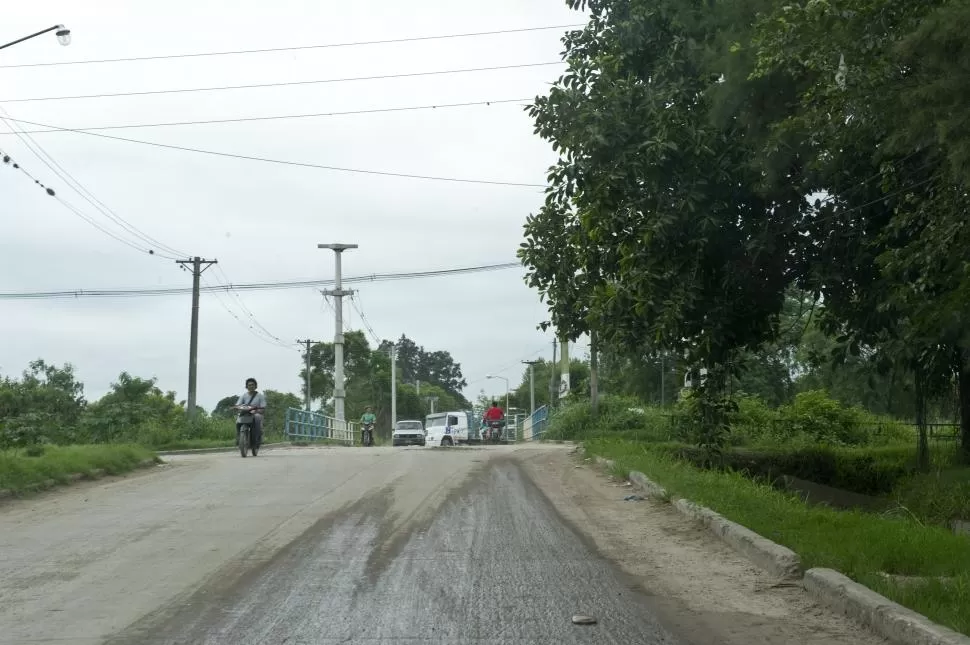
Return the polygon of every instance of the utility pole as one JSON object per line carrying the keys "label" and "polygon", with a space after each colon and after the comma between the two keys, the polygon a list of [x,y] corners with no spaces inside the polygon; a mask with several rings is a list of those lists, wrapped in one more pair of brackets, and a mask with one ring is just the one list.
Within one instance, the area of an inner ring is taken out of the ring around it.
{"label": "utility pole", "polygon": [[438,400],[438,396],[429,396],[425,398],[430,403],[430,414],[435,414],[435,405]]}
{"label": "utility pole", "polygon": [[308,339],[303,340],[297,339],[296,343],[306,345],[305,364],[305,410],[310,413],[311,409],[311,402],[312,398],[311,393],[311,368],[310,353],[311,345],[320,342]]}
{"label": "utility pole", "polygon": [[335,251],[335,288],[331,290],[324,290],[323,294],[335,297],[335,338],[334,342],[335,358],[334,381],[334,412],[336,420],[345,422],[345,383],[343,366],[344,360],[343,350],[344,346],[342,306],[342,297],[354,294],[352,290],[343,290],[341,279],[341,262],[342,254],[345,250],[358,248],[358,244],[350,244],[335,243],[331,244],[318,244],[319,249],[329,249]]}
{"label": "utility pole", "polygon": [[598,412],[598,349],[597,336],[595,330],[590,330],[590,391],[592,411],[594,418]]}
{"label": "utility pole", "polygon": [[532,360],[530,361],[521,361],[525,364],[529,365],[530,391],[530,414],[534,413],[536,408],[535,403],[535,389],[534,366],[542,361],[538,360]]}
{"label": "utility pole", "polygon": [[396,357],[396,345],[392,343],[389,348],[391,364],[391,433],[393,438],[394,429],[396,429],[397,415],[396,404],[396,382],[397,378]]}
{"label": "utility pole", "polygon": [[558,340],[554,339],[552,342],[553,348],[552,362],[550,364],[550,379],[549,390],[550,394],[549,403],[549,409],[553,407],[558,389],[556,386],[556,368],[557,356]]}
{"label": "utility pole", "polygon": [[193,278],[190,341],[189,372],[188,394],[186,410],[188,419],[193,420],[196,413],[197,385],[198,326],[199,322],[200,280],[202,273],[212,265],[217,264],[217,260],[207,260],[196,256],[188,260],[175,260],[183,269],[190,264]]}

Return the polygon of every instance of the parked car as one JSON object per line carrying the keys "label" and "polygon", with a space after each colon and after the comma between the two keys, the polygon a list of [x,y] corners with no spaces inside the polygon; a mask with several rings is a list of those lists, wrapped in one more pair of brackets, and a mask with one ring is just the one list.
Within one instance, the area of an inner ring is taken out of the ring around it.
{"label": "parked car", "polygon": [[394,446],[402,446],[413,445],[426,446],[426,436],[423,424],[420,420],[405,420],[398,421],[394,429],[392,441]]}

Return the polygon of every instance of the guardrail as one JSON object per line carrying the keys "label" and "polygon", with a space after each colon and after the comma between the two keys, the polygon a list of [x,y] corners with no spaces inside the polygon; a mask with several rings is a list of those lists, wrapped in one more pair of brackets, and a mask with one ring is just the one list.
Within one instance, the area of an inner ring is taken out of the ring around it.
{"label": "guardrail", "polygon": [[549,410],[548,406],[542,406],[525,419],[522,425],[522,430],[521,437],[523,441],[528,441],[541,440],[549,425]]}
{"label": "guardrail", "polygon": [[286,413],[285,434],[289,440],[303,440],[307,441],[322,440],[330,440],[353,444],[359,434],[358,423],[338,420],[332,417],[315,412],[310,412],[295,408],[288,408]]}

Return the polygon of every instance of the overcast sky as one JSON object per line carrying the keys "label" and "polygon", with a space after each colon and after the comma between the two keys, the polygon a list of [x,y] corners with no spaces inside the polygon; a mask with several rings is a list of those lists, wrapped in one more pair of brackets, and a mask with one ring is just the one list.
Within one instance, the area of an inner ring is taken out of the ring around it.
{"label": "overcast sky", "polygon": [[[333,278],[333,253],[317,249],[317,243],[353,242],[361,248],[345,253],[344,276],[430,270],[514,261],[526,216],[542,204],[542,188],[433,181],[277,165],[160,148],[66,132],[30,136],[95,197],[137,229],[177,251],[220,261],[204,278],[209,284]],[[523,33],[296,51],[81,65],[0,68],[0,115],[68,128],[255,117],[525,99],[543,93],[563,69],[560,65],[443,75],[223,91],[27,102],[18,99],[345,78],[559,61],[561,29]],[[168,0],[163,2],[47,0],[4,6],[0,44],[61,22],[72,30],[73,44],[62,48],[52,33],[0,51],[0,66],[367,41],[584,23],[584,17],[557,0],[497,0],[488,3],[370,0],[338,3],[320,0]],[[281,120],[108,130],[104,134],[236,154],[366,170],[542,185],[555,156],[518,103]],[[492,372],[519,382],[523,360],[551,354],[551,336],[535,330],[547,313],[518,268],[490,273],[356,285],[363,314],[381,339],[405,334],[428,349],[451,351],[470,383],[465,395],[505,392],[504,381],[484,378]],[[0,373],[17,376],[33,358],[74,363],[91,399],[100,396],[121,371],[158,378],[160,387],[186,395],[191,296],[0,302]],[[0,292],[190,286],[192,277],[169,259],[134,250],[93,227],[11,167],[0,167],[0,215],[3,221],[0,260]],[[333,341],[334,313],[316,289],[201,295],[198,402],[207,408],[255,375],[263,388],[300,392],[300,355],[292,343],[297,337]],[[144,249],[150,246],[109,220],[41,161],[0,121],[0,149],[102,227]],[[361,317],[353,306],[345,306],[346,329],[361,329]],[[289,346],[283,347],[259,331],[246,309],[273,335]]]}

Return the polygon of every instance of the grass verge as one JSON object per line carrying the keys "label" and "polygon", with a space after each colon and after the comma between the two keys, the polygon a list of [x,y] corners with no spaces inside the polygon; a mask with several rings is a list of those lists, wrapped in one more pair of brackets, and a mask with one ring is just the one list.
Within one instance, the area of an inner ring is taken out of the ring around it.
{"label": "grass verge", "polygon": [[139,445],[86,445],[82,446],[58,446],[36,447],[26,450],[0,451],[0,490],[6,489],[18,494],[46,487],[49,480],[62,484],[70,481],[72,474],[89,475],[98,469],[112,475],[123,474],[136,468],[140,462],[157,457],[153,451]]}
{"label": "grass verge", "polygon": [[[970,636],[970,539],[956,535],[941,527],[925,525],[911,518],[838,511],[823,507],[811,507],[795,497],[735,473],[703,470],[652,451],[649,446],[627,441],[595,440],[586,443],[589,452],[615,461],[620,474],[627,476],[630,470],[639,470],[663,486],[675,497],[683,497],[712,509],[726,517],[798,553],[805,568],[824,567],[835,569],[895,601],[942,624]],[[896,581],[887,578],[885,574],[926,578],[926,581]]]}

